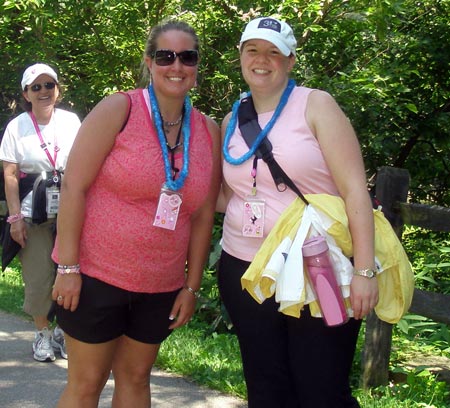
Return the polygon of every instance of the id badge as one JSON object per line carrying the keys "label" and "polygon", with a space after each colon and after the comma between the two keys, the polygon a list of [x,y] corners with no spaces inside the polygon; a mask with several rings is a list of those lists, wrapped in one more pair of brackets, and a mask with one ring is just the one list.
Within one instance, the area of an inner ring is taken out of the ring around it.
{"label": "id badge", "polygon": [[59,190],[56,186],[46,187],[46,207],[47,215],[55,215],[58,213],[60,198],[60,192]]}
{"label": "id badge", "polygon": [[264,230],[265,208],[265,200],[254,197],[247,197],[243,205],[242,235],[246,237],[262,238]]}
{"label": "id badge", "polygon": [[162,189],[160,195],[155,217],[153,225],[162,228],[170,230],[175,230],[176,225],[180,209],[182,202],[182,195],[174,191],[166,189]]}

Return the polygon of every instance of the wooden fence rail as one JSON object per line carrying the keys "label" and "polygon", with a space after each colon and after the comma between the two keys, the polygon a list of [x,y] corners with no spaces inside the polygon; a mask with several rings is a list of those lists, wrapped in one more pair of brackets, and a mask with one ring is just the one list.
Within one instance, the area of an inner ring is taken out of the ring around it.
{"label": "wooden fence rail", "polygon": [[442,207],[434,205],[427,205],[411,203],[398,203],[399,210],[404,224],[417,226],[429,230],[445,232],[450,232],[450,208]]}
{"label": "wooden fence rail", "polygon": [[[450,208],[418,204],[406,203],[410,179],[408,170],[388,167],[381,167],[377,175],[376,186],[376,195],[383,208],[383,212],[400,238],[404,224],[417,226],[434,231],[450,232]],[[389,360],[391,348],[392,332],[392,325],[378,319],[373,311],[366,319],[366,325],[365,342],[362,359],[362,384],[365,388],[388,384],[389,366]],[[412,303],[409,312],[429,318],[437,322],[450,324],[450,295],[420,290],[415,288]]]}

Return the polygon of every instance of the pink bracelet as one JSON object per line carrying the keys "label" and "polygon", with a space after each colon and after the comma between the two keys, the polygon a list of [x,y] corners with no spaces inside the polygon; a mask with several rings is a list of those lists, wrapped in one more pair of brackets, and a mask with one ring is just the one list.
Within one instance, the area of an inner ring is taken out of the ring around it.
{"label": "pink bracelet", "polygon": [[7,218],[7,222],[10,224],[11,224],[20,220],[24,218],[24,215],[20,213],[17,214],[8,216]]}
{"label": "pink bracelet", "polygon": [[74,264],[76,265],[58,265],[57,269],[57,273],[60,274],[68,274],[72,273],[76,274],[80,274],[80,265],[78,264]]}

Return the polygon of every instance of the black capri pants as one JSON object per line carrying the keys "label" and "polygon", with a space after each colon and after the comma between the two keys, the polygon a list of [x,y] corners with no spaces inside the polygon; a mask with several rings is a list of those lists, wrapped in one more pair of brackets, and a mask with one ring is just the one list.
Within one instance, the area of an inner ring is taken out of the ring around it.
{"label": "black capri pants", "polygon": [[218,279],[220,294],[238,336],[247,388],[249,408],[358,408],[359,404],[351,394],[349,378],[361,321],[352,319],[344,325],[335,327],[327,327],[321,318],[311,317],[308,306],[304,308],[300,318],[289,317],[279,312],[274,296],[259,305],[246,291],[242,290],[240,279],[250,264],[223,252],[219,264]]}

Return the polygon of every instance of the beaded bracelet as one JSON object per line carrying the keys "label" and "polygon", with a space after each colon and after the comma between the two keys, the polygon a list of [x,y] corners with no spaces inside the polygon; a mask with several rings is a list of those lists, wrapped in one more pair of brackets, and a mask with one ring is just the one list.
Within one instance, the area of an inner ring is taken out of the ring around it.
{"label": "beaded bracelet", "polygon": [[17,214],[8,216],[7,218],[7,222],[10,224],[11,224],[20,220],[24,218],[24,215],[20,213]]}
{"label": "beaded bracelet", "polygon": [[196,291],[190,287],[186,284],[182,287],[186,290],[192,294],[195,298],[199,298],[200,296],[200,295],[199,291]]}
{"label": "beaded bracelet", "polygon": [[80,265],[78,264],[74,264],[76,265],[58,265],[57,268],[57,273],[60,274],[68,274],[72,273],[76,274],[80,274]]}

